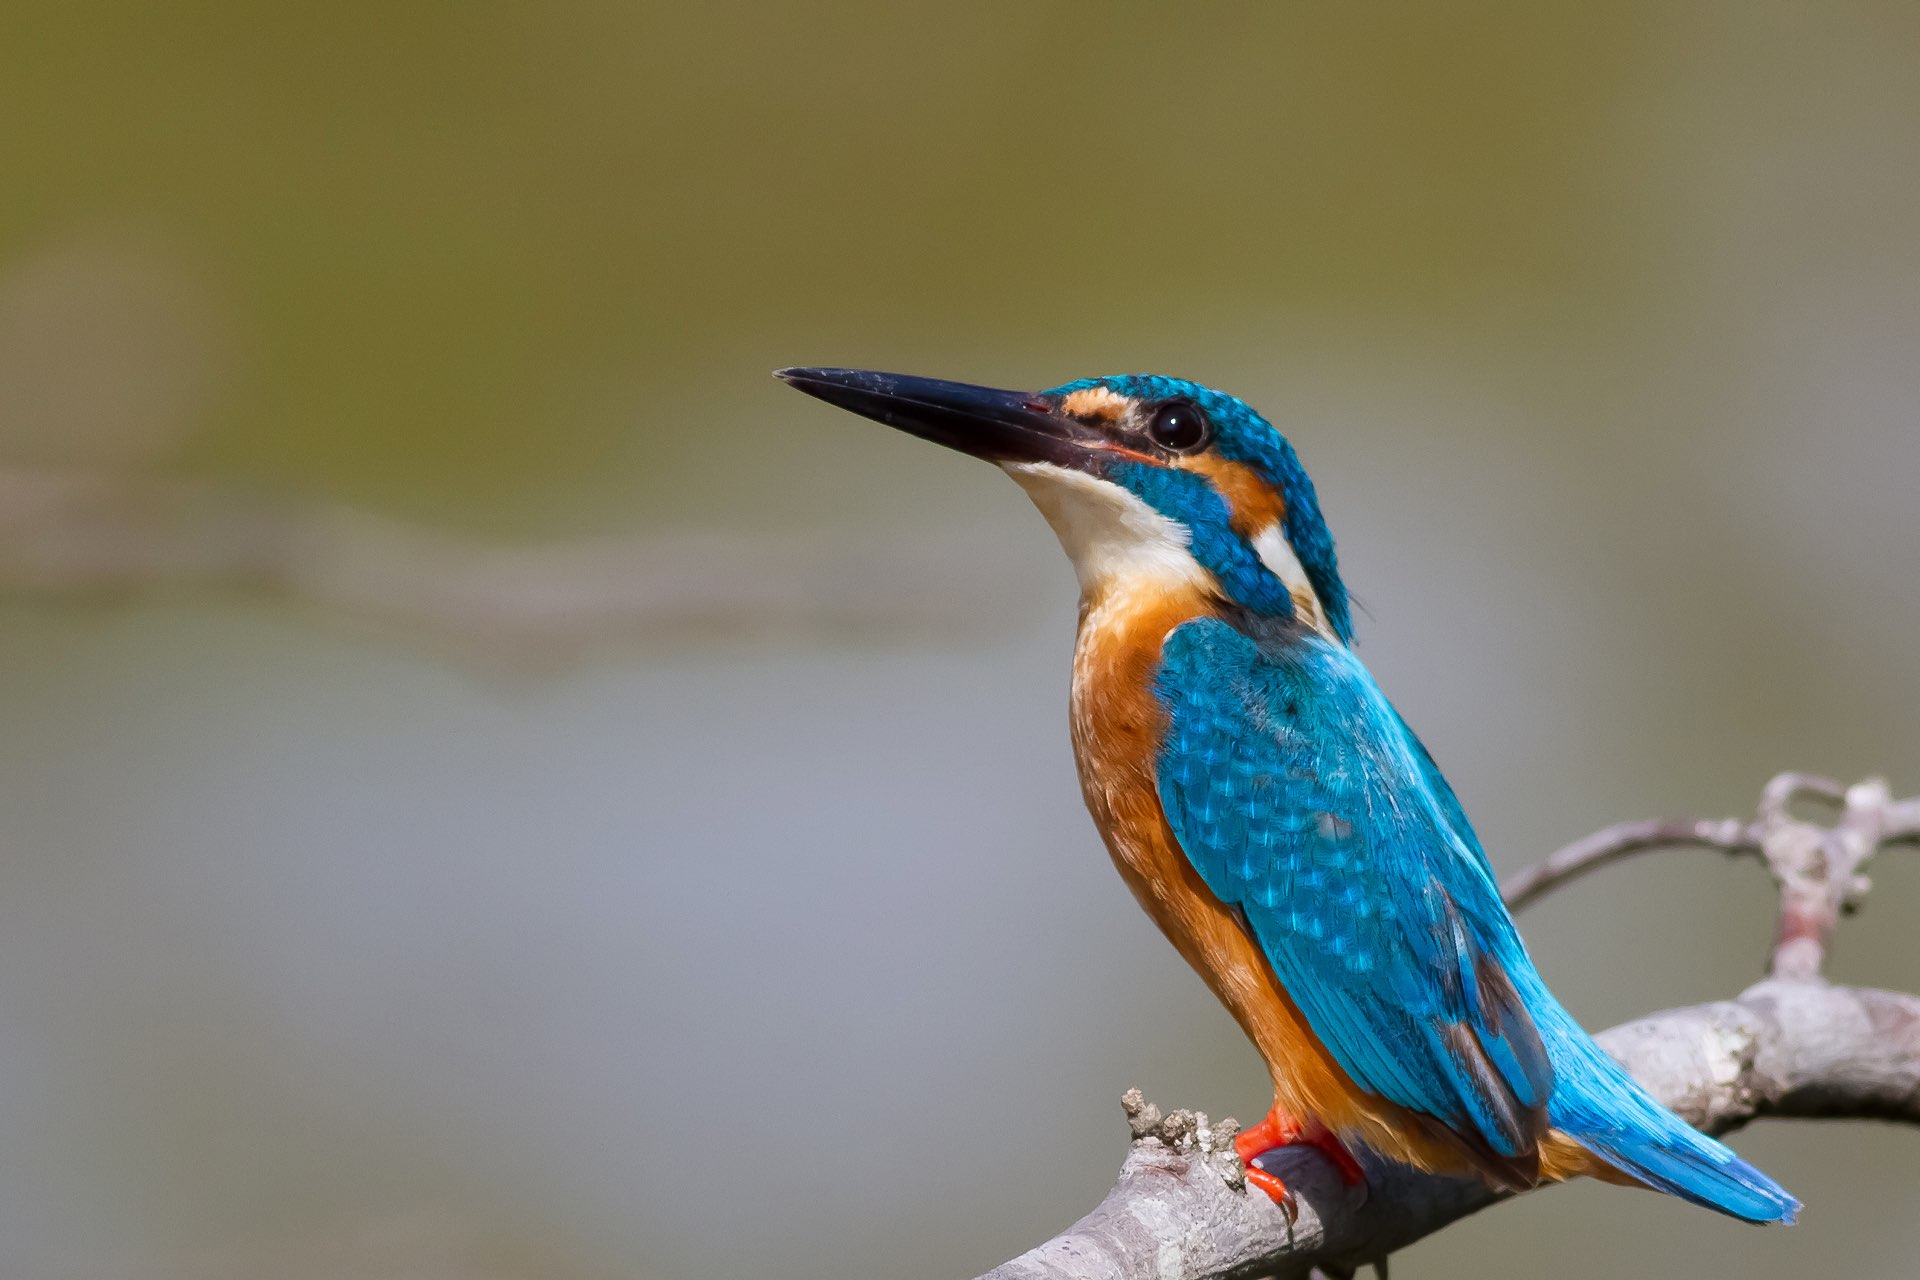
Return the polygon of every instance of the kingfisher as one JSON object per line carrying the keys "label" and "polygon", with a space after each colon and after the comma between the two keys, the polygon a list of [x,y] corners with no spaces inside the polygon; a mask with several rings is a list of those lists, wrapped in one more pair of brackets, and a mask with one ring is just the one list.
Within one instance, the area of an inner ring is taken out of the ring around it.
{"label": "kingfisher", "polygon": [[1085,801],[1117,868],[1140,904],[1230,1012],[1267,1063],[1274,1095],[1268,1115],[1234,1140],[1247,1180],[1292,1215],[1292,1195],[1259,1157],[1298,1143],[1323,1151],[1350,1186],[1365,1181],[1354,1148],[1440,1175],[1473,1176],[1509,1191],[1580,1176],[1655,1189],[1749,1222],[1793,1221],[1799,1203],[1773,1180],[1658,1102],[1589,1036],[1546,988],[1504,904],[1488,859],[1446,777],[1354,652],[1350,602],[1314,487],[1290,442],[1242,400],[1183,379],[1146,375],[1087,378],[1035,393],[842,368],[785,368],[775,376],[826,402],[1000,466],[1035,502],[1073,562],[1081,594],[1070,694],[1071,736]]}

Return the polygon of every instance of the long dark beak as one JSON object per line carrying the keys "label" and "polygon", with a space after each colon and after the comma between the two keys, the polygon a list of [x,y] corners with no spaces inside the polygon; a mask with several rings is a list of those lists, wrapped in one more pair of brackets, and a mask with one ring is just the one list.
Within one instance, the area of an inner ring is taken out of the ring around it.
{"label": "long dark beak", "polygon": [[1055,410],[1055,406],[1041,394],[996,389],[935,379],[840,368],[786,368],[774,375],[805,393],[927,440],[997,463],[1044,462],[1084,469],[1092,458],[1107,450],[1108,442],[1100,432]]}

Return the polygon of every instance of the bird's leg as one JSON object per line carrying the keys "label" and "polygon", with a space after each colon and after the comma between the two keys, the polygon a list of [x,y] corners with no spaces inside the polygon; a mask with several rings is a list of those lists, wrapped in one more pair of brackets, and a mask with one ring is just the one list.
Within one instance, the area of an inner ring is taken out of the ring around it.
{"label": "bird's leg", "polygon": [[1338,1171],[1345,1185],[1352,1186],[1363,1181],[1364,1175],[1360,1165],[1332,1133],[1319,1124],[1308,1124],[1283,1111],[1276,1105],[1260,1123],[1237,1135],[1234,1140],[1235,1151],[1245,1167],[1245,1180],[1269,1196],[1293,1220],[1297,1212],[1292,1193],[1281,1179],[1256,1163],[1258,1157],[1270,1151],[1293,1145],[1311,1146],[1326,1156]]}

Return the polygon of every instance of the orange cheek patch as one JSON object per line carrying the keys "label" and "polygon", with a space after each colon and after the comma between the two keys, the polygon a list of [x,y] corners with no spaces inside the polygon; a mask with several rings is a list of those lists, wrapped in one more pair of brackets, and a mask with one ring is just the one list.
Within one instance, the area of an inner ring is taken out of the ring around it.
{"label": "orange cheek patch", "polygon": [[1115,422],[1130,404],[1126,398],[1105,387],[1089,387],[1071,393],[1064,397],[1061,403],[1061,410],[1071,416],[1090,421]]}
{"label": "orange cheek patch", "polygon": [[1231,513],[1231,522],[1235,531],[1249,540],[1285,519],[1286,507],[1281,495],[1252,470],[1243,464],[1207,454],[1177,460],[1176,465],[1205,476],[1225,500]]}

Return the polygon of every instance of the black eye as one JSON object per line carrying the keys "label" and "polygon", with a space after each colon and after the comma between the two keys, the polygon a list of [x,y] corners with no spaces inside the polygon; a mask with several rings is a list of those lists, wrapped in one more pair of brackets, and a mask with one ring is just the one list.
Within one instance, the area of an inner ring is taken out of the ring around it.
{"label": "black eye", "polygon": [[1207,441],[1210,433],[1207,418],[1199,406],[1190,401],[1175,399],[1161,404],[1154,412],[1147,429],[1150,439],[1160,447],[1176,452],[1187,452],[1197,449]]}

